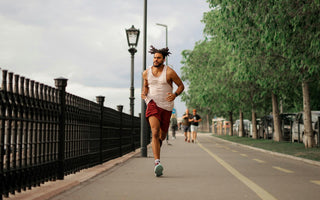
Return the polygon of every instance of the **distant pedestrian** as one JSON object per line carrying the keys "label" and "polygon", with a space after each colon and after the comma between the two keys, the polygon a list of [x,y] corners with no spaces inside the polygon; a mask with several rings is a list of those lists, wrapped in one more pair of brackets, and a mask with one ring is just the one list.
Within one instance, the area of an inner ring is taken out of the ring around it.
{"label": "distant pedestrian", "polygon": [[[155,163],[154,172],[157,177],[163,175],[163,167],[160,162],[160,150],[162,143],[162,141],[166,138],[169,127],[172,110],[174,106],[174,101],[177,96],[182,93],[184,89],[184,85],[180,78],[173,69],[168,66],[163,65],[166,58],[170,53],[168,48],[157,49],[151,46],[149,53],[154,54],[153,61],[153,65],[143,72],[143,86],[142,91],[141,98],[144,99],[147,105],[146,113],[145,115],[151,127],[152,133],[152,147]],[[173,82],[178,86],[177,90],[173,93]]]}
{"label": "distant pedestrian", "polygon": [[171,117],[170,121],[170,125],[172,133],[172,138],[175,139],[176,139],[176,132],[178,128],[177,118],[176,118],[175,114],[172,114]]}
{"label": "distant pedestrian", "polygon": [[191,142],[190,141],[190,135],[191,133],[190,130],[191,132],[190,128],[191,122],[189,120],[191,116],[190,112],[189,114],[189,109],[186,109],[186,111],[182,117],[182,130],[184,131],[185,141]]}
{"label": "distant pedestrian", "polygon": [[197,113],[196,109],[193,109],[193,113],[190,120],[191,124],[192,139],[192,143],[196,142],[197,138],[197,134],[199,122],[203,121],[202,120],[201,118]]}

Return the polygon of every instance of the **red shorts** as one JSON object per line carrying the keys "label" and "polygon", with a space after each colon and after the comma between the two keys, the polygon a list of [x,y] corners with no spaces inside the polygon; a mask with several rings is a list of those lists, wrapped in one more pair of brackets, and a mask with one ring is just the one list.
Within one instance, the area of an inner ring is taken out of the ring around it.
{"label": "red shorts", "polygon": [[154,116],[159,120],[160,124],[160,129],[165,133],[169,132],[168,131],[172,111],[168,111],[157,106],[155,102],[152,100],[148,103],[147,107],[145,116],[146,116],[148,122],[149,122],[148,118],[151,116]]}

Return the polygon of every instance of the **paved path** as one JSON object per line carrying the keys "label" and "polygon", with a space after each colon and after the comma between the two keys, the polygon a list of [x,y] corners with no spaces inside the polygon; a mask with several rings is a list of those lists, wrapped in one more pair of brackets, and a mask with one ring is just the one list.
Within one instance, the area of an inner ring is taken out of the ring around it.
{"label": "paved path", "polygon": [[178,132],[176,140],[170,140],[169,144],[164,143],[162,148],[161,161],[165,169],[162,177],[155,177],[153,170],[154,165],[151,148],[148,148],[148,158],[141,157],[139,152],[133,153],[124,157],[66,177],[64,181],[57,181],[55,186],[51,183],[32,190],[28,193],[16,195],[15,199],[34,199],[69,200],[98,200],[102,199],[121,200],[139,200],[150,199],[155,200],[172,199],[176,200],[237,199],[265,199],[269,200],[276,199],[320,199],[320,167],[318,162],[307,163],[289,158],[268,153],[221,140],[210,136],[210,134],[199,134],[199,142],[195,144],[184,142],[184,137]]}

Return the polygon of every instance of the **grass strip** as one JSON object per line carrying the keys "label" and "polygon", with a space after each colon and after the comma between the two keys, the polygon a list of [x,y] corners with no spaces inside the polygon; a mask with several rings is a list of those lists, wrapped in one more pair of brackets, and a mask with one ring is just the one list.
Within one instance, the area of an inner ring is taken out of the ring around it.
{"label": "grass strip", "polygon": [[280,142],[276,142],[272,140],[258,139],[254,139],[246,137],[231,136],[221,135],[212,135],[212,136],[237,143],[259,148],[271,151],[285,154],[303,158],[318,161],[320,161],[320,148],[315,147],[306,149],[303,143],[293,143],[284,141]]}

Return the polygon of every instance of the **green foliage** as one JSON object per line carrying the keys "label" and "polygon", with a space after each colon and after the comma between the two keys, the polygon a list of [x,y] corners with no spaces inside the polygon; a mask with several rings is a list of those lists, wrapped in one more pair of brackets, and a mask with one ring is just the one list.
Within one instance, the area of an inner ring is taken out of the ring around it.
{"label": "green foliage", "polygon": [[275,93],[282,101],[285,112],[297,112],[302,110],[302,97],[301,84],[304,79],[310,82],[311,104],[313,109],[319,109],[319,79],[320,69],[319,65],[320,53],[320,10],[319,1],[261,0],[243,0],[239,1],[231,0],[207,0],[211,9],[209,12],[205,13],[202,21],[205,25],[204,32],[207,38],[196,43],[193,50],[186,50],[182,52],[182,79],[188,82],[189,88],[182,98],[188,106],[209,111],[213,114],[226,116],[228,112],[236,112],[240,109],[244,111],[246,118],[250,118],[251,108],[255,108],[259,115],[269,114],[272,110],[271,101],[271,92]]}

